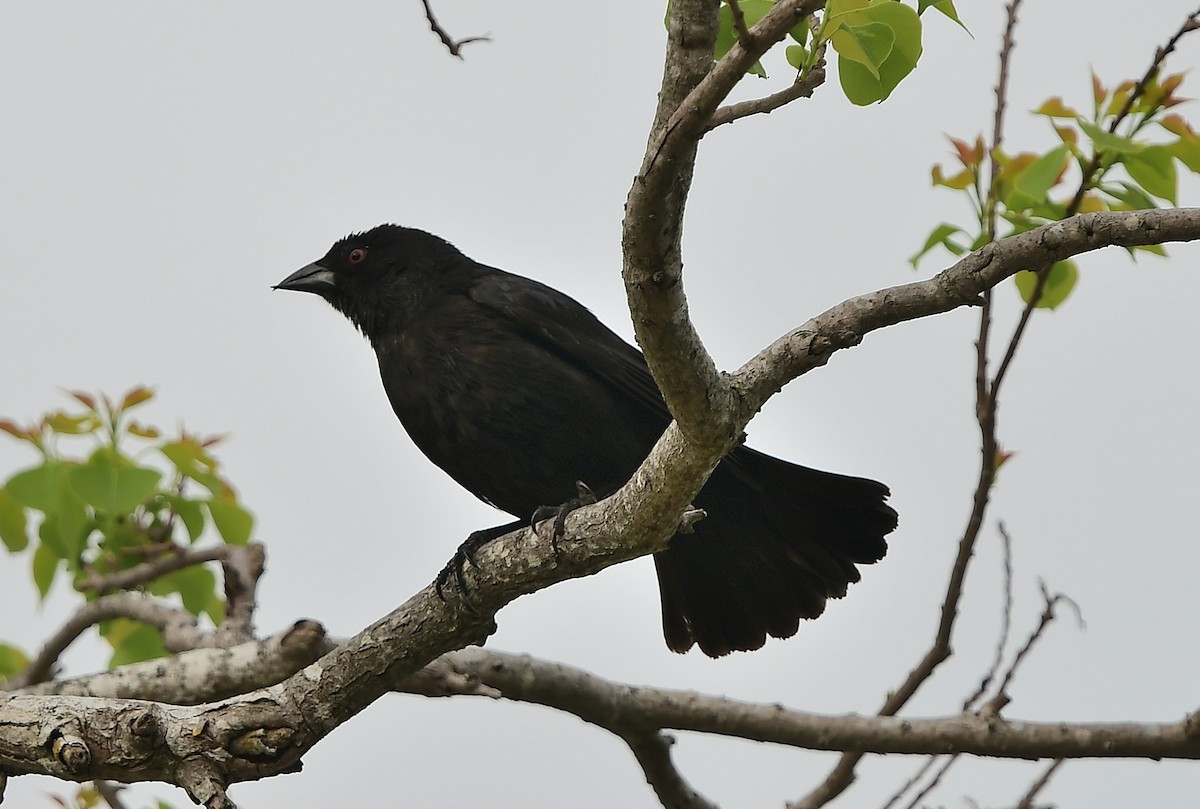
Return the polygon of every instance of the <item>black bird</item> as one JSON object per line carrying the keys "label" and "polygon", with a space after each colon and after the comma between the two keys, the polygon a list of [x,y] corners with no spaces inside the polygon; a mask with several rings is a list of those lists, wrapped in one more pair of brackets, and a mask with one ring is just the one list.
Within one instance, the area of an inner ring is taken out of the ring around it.
{"label": "black bird", "polygon": [[[548,504],[568,503],[580,495],[575,482],[584,481],[600,498],[611,494],[628,480],[670,422],[670,415],[641,353],[614,334],[577,301],[541,283],[478,263],[433,234],[394,225],[383,225],[336,242],[324,257],[288,276],[276,288],[316,293],[349,318],[369,340],[376,353],[385,390],[397,417],[422,452],[468,491],[519,520],[471,536],[486,541],[526,524]],[[884,502],[889,490],[879,482],[804,468],[742,446],[724,458],[693,502],[707,513],[690,534],[674,536],[667,549],[654,555],[661,596],[663,630],[668,647],[682,653],[696,644],[710,657],[762,647],[767,635],[786,639],[797,631],[800,618],[817,618],[829,597],[841,597],[860,576],[856,564],[871,564],[886,555],[885,537],[897,524],[896,512]]]}

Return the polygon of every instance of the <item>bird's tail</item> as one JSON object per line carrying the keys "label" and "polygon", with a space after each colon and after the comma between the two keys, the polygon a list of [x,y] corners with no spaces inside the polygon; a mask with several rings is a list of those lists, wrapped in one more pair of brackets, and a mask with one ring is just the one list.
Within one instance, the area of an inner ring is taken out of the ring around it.
{"label": "bird's tail", "polygon": [[705,654],[716,658],[735,650],[754,650],[764,645],[767,635],[784,639],[796,633],[800,619],[820,616],[827,599],[845,596],[848,584],[861,578],[856,565],[875,563],[887,553],[885,536],[897,526],[897,513],[884,502],[890,491],[880,482],[809,469],[742,447],[723,460],[694,502],[708,513],[689,534],[676,535],[666,550],[655,555],[662,605],[664,635],[669,648],[682,653],[697,643]]}

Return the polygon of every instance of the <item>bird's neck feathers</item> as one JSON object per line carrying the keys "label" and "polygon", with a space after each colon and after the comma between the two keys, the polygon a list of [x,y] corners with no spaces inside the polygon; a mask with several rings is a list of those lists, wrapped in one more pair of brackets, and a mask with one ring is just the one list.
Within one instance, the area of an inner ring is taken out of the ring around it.
{"label": "bird's neck feathers", "polygon": [[395,273],[363,294],[346,295],[331,301],[364,335],[377,351],[383,342],[402,334],[436,307],[466,292],[475,275],[476,263],[448,244],[445,250],[408,257]]}

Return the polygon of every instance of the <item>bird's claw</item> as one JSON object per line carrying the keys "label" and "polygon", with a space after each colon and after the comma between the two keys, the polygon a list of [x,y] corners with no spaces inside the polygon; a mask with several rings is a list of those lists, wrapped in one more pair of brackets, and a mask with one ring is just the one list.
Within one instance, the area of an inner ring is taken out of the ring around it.
{"label": "bird's claw", "polygon": [[456,550],[453,556],[442,569],[435,580],[435,591],[439,598],[446,604],[446,591],[452,579],[455,590],[466,611],[474,616],[480,615],[471,600],[469,591],[465,583],[464,570],[467,563],[477,568],[476,552],[492,538],[487,531],[479,531],[471,534]]}
{"label": "bird's claw", "polygon": [[530,526],[535,532],[539,523],[552,517],[554,518],[553,529],[551,535],[551,545],[556,558],[559,553],[558,541],[565,535],[565,522],[568,515],[579,508],[588,505],[594,504],[599,501],[594,492],[582,481],[576,481],[577,496],[557,506],[541,506],[534,513],[530,521]]}

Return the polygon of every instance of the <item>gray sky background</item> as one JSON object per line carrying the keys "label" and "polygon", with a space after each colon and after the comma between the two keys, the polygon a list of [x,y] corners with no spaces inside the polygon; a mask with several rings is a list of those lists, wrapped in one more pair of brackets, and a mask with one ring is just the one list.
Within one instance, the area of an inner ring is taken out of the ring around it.
{"label": "gray sky background", "polygon": [[[27,420],[67,402],[60,388],[119,392],[145,382],[160,392],[143,417],[164,426],[232,435],[220,452],[269,549],[258,626],[266,633],[311,616],[340,636],[354,633],[427,583],[469,531],[507,520],[463,491],[420,456],[391,414],[366,342],[321,300],[268,289],[345,234],[389,220],[433,230],[479,260],[546,281],[582,300],[623,335],[631,335],[619,274],[622,204],[641,157],[662,64],[662,3],[530,4],[444,1],[436,6],[451,33],[494,35],[454,60],[427,30],[417,0],[338,3],[132,2],[0,4],[0,273],[0,415]],[[1086,632],[1063,616],[1014,686],[1011,718],[1172,721],[1197,706],[1195,476],[1198,249],[1174,246],[1169,262],[1111,251],[1085,258],[1078,292],[1060,311],[1036,317],[1001,404],[1000,438],[1017,455],[1002,472],[949,662],[911,705],[912,715],[953,713],[988,665],[1000,620],[999,517],[1014,537],[1017,639],[1039,614],[1038,576],[1082,605]],[[927,648],[974,481],[978,441],[971,408],[974,313],[963,311],[881,332],[785,389],[749,427],[751,444],[796,462],[886,480],[902,520],[888,557],[797,638],[717,661],[665,650],[649,559],[526,597],[500,613],[494,647],[567,662],[614,679],[710,692],[824,712],[873,711]],[[930,13],[920,68],[885,105],[853,109],[832,82],[812,100],[716,132],[703,143],[685,234],[691,313],[721,366],[733,369],[776,336],[848,296],[926,276],[948,263],[939,255],[914,274],[905,261],[939,220],[969,221],[956,196],[929,187],[930,164],[951,159],[944,132],[968,137],[989,126],[1002,3],[959,3],[975,38]],[[388,696],[313,750],[303,773],[235,787],[240,806],[423,805],[649,807],[657,804],[623,744],[567,715],[479,699],[429,700]],[[1055,142],[1044,121],[1025,112],[1053,93],[1086,107],[1092,66],[1107,83],[1138,75],[1195,1],[1064,0],[1025,4],[1013,69],[1008,144],[1043,151]],[[683,735],[676,760],[697,788],[726,807],[779,806],[823,778],[832,756]],[[1080,762],[1066,765],[1043,796],[1060,806],[1194,806],[1200,769],[1181,763]],[[61,590],[36,609],[26,557],[0,556],[0,637],[31,649],[66,616],[72,600]],[[930,801],[946,806],[1014,804],[1041,766],[964,761]],[[848,806],[879,806],[921,762],[867,759]],[[50,807],[46,793],[71,790],[48,779],[18,778],[7,789],[12,807]],[[67,656],[73,674],[101,667],[103,647],[88,640]],[[36,460],[20,444],[0,440],[0,476]],[[780,57],[769,81],[744,81],[743,97],[780,88],[790,79]],[[1197,65],[1200,37],[1192,34],[1169,64],[1174,71]],[[1001,323],[1014,321],[1019,299],[1008,284],[998,294]],[[158,785],[138,794],[186,805],[184,793]],[[1187,183],[1182,202],[1197,204],[1199,184]],[[1198,94],[1194,72],[1182,94]]]}

